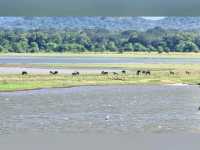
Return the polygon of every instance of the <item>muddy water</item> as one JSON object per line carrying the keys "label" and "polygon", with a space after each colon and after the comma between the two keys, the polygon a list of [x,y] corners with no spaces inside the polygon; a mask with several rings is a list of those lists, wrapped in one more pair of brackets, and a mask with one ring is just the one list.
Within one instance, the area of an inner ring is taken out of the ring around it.
{"label": "muddy water", "polygon": [[170,85],[156,86],[146,86],[142,85],[132,86],[125,85],[123,86],[87,86],[64,89],[47,89],[22,92],[0,93],[0,134],[27,133],[33,133],[37,132],[42,133],[119,133],[147,133],[162,132],[166,133],[183,132],[200,132],[200,112],[197,110],[200,105],[200,88],[197,86],[174,86]]}

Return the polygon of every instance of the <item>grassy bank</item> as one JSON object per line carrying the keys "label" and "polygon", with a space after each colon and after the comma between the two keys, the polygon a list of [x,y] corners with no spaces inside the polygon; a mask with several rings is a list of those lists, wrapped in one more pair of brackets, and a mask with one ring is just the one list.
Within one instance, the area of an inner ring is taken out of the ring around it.
{"label": "grassy bank", "polygon": [[89,52],[71,53],[73,52],[57,53],[53,52],[51,53],[0,53],[0,56],[35,56],[48,57],[52,57],[54,56],[59,57],[63,56],[68,57],[157,57],[161,58],[164,57],[181,58],[200,58],[200,53],[196,53],[192,52],[188,53],[178,52],[162,53],[154,52],[125,52],[121,53],[115,52]]}
{"label": "grassy bank", "polygon": [[41,88],[62,87],[68,87],[86,85],[113,85],[118,84],[116,85],[127,84],[173,84],[177,83],[192,84],[198,84],[200,81],[200,76],[197,72],[192,75],[187,75],[183,73],[179,72],[174,75],[170,75],[167,71],[163,72],[157,71],[156,72],[152,72],[152,76],[144,76],[146,75],[136,76],[137,75],[131,73],[126,75],[121,75],[123,74],[117,75],[103,75],[95,74],[97,75],[88,74],[78,76],[64,75],[54,75],[56,76],[50,75],[29,75],[25,76],[19,75],[0,75],[0,91],[12,91],[21,90],[36,89]]}

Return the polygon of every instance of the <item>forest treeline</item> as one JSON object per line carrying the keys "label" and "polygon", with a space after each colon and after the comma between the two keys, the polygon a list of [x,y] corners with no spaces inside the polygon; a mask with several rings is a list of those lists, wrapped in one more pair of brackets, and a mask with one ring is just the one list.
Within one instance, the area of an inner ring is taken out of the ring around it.
{"label": "forest treeline", "polygon": [[171,30],[163,29],[159,27],[155,27],[146,31],[137,31],[133,30],[123,31],[113,31],[102,29],[84,29],[80,30],[70,29],[64,29],[60,30],[50,29],[46,30],[42,29],[33,30],[11,29],[0,29],[0,52],[14,52],[18,53],[31,52],[31,53],[38,52],[68,52],[66,51],[75,52],[94,51],[99,52],[108,51],[121,53],[125,51],[143,51],[174,52],[198,52],[200,49],[200,31],[185,31]]}

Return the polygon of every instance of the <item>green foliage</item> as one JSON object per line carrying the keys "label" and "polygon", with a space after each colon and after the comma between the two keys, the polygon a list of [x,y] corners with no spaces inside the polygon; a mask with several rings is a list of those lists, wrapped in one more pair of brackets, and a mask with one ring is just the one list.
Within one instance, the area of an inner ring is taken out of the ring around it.
{"label": "green foliage", "polygon": [[55,51],[57,47],[57,44],[55,43],[50,42],[50,43],[45,44],[47,45],[47,49],[52,50],[54,50]]}
{"label": "green foliage", "polygon": [[146,47],[139,43],[135,43],[133,46],[134,51],[146,51]]}
{"label": "green foliage", "polygon": [[0,52],[14,52],[19,53],[28,52],[32,53],[37,52],[68,52],[66,51],[75,52],[92,51],[96,52],[111,51],[122,53],[125,51],[148,51],[146,52],[156,51],[160,53],[165,52],[199,52],[200,46],[200,36],[199,31],[187,31],[169,30],[165,30],[159,27],[154,28],[146,31],[137,31],[133,30],[123,31],[113,31],[101,29],[88,29],[76,30],[70,29],[52,30],[48,29],[48,30],[43,29],[37,30],[17,30],[0,29]]}
{"label": "green foliage", "polygon": [[39,52],[39,48],[37,43],[36,42],[32,42],[30,45],[30,48],[28,52],[34,53],[35,52]]}
{"label": "green foliage", "polygon": [[126,43],[124,47],[124,50],[129,51],[133,51],[134,49],[133,44],[131,43]]}
{"label": "green foliage", "polygon": [[3,52],[3,48],[4,49],[0,44],[0,52]]}
{"label": "green foliage", "polygon": [[107,46],[107,49],[111,51],[116,51],[117,49],[116,44],[115,46],[115,42],[111,41],[110,41]]}
{"label": "green foliage", "polygon": [[181,41],[177,46],[177,50],[183,52],[193,52],[198,50],[199,49],[197,45],[194,43],[190,41]]}

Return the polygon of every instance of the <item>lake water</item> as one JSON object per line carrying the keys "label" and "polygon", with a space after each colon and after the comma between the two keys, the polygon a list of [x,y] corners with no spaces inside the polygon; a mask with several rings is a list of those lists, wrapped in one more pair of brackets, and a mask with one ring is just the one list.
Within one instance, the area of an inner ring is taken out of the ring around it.
{"label": "lake water", "polygon": [[200,132],[200,112],[197,110],[200,105],[200,88],[197,86],[183,86],[165,85],[161,86],[153,85],[125,85],[121,86],[87,86],[68,88],[47,89],[6,93],[0,93],[0,135],[19,133],[98,133],[155,133],[196,132]]}
{"label": "lake water", "polygon": [[8,56],[10,57],[5,56],[1,56],[0,59],[0,64],[49,64],[53,63],[62,64],[87,63],[91,64],[92,63],[135,63],[147,63],[145,64],[154,63],[161,63],[170,64],[168,63],[183,64],[187,63],[194,64],[200,64],[200,59],[198,58],[141,58],[120,57],[26,57],[22,57]]}

